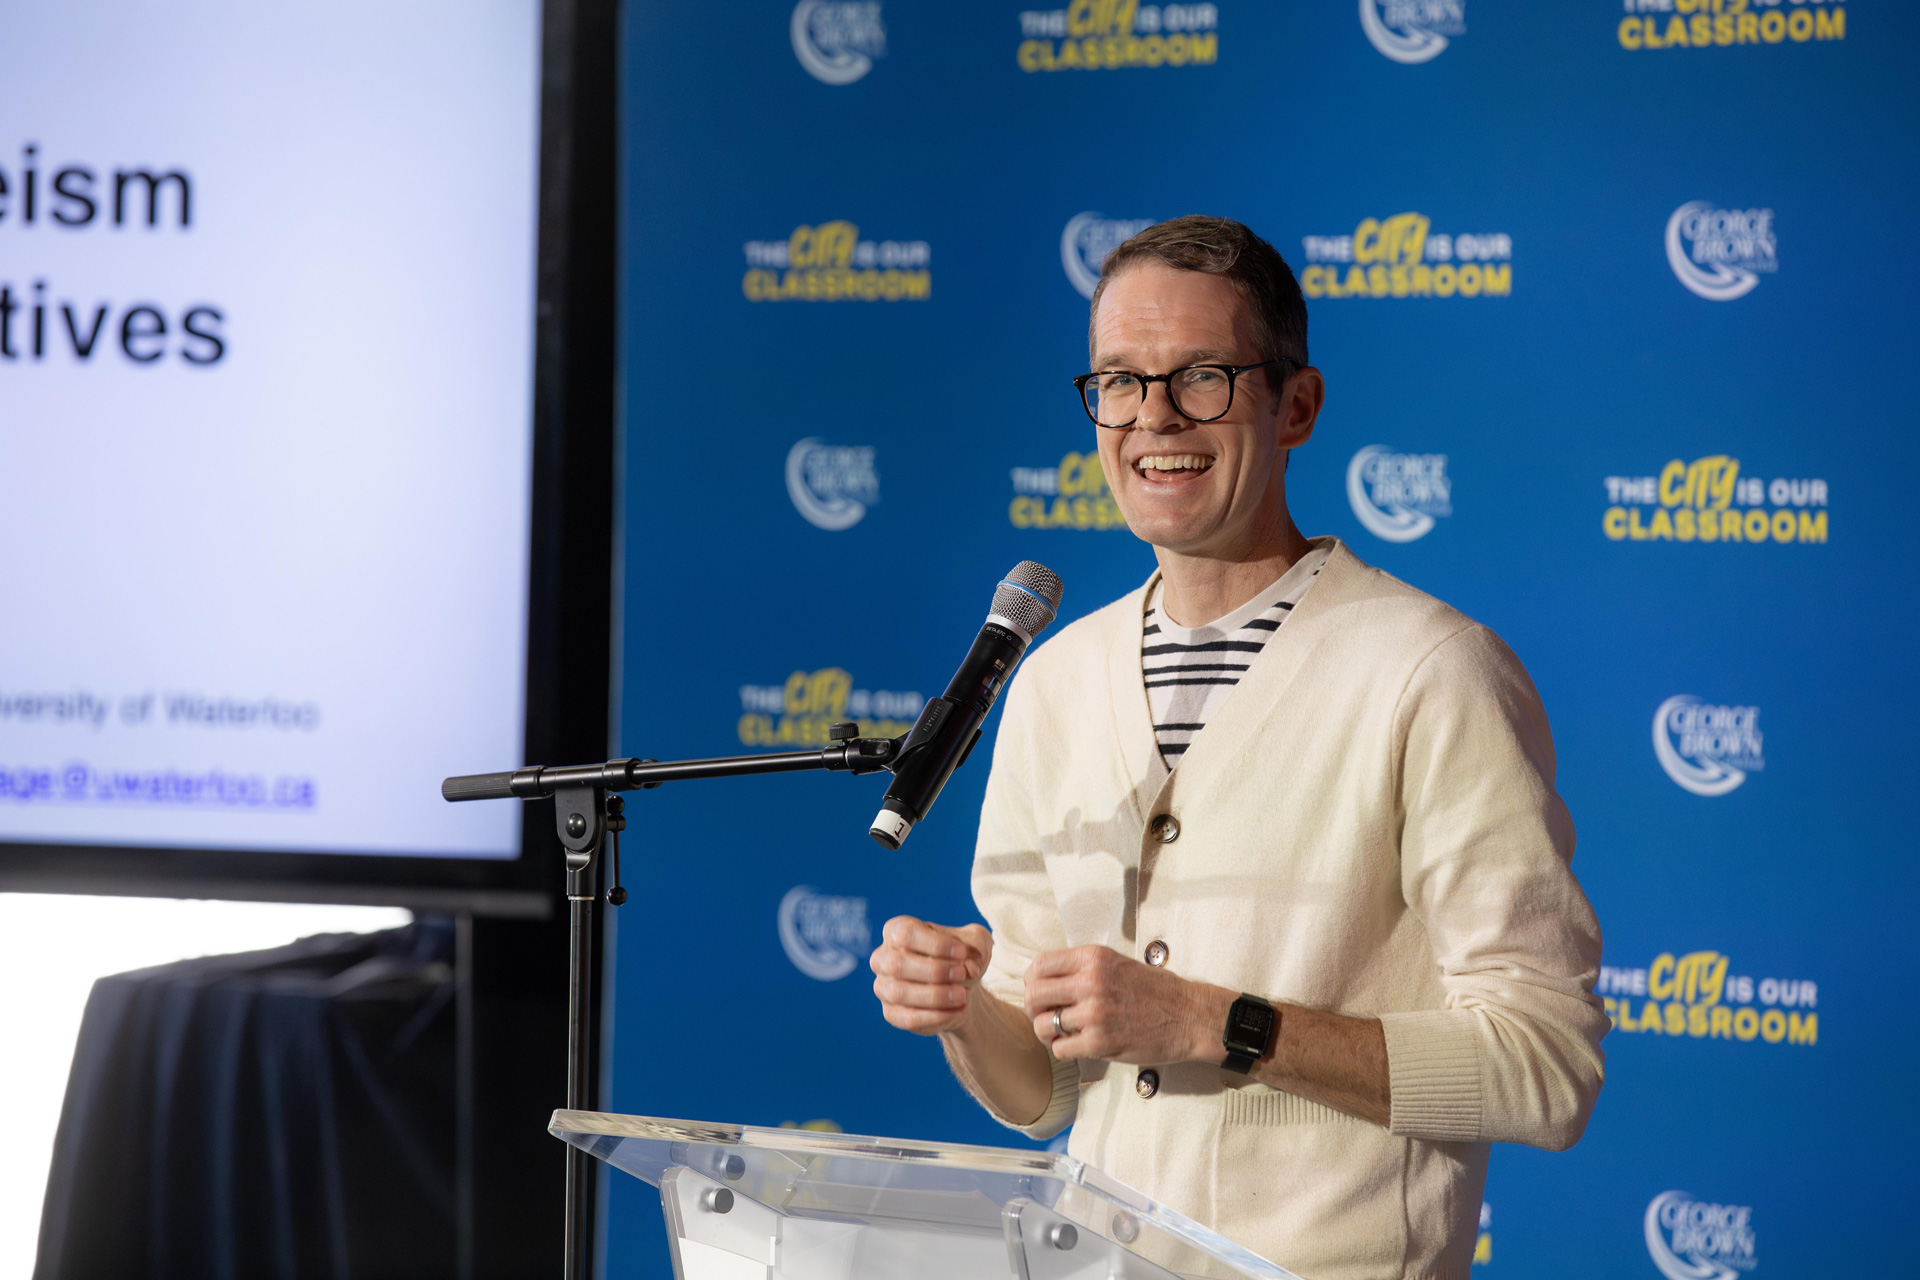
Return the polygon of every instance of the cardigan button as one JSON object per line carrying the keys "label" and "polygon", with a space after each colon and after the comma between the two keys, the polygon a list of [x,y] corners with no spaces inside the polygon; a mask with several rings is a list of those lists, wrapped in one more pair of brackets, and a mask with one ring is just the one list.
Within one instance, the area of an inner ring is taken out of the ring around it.
{"label": "cardigan button", "polygon": [[1136,1080],[1136,1091],[1141,1098],[1145,1099],[1153,1097],[1159,1088],[1159,1077],[1157,1071],[1149,1068],[1141,1071]]}
{"label": "cardigan button", "polygon": [[1150,824],[1150,831],[1154,838],[1163,843],[1170,844],[1178,839],[1181,831],[1180,823],[1173,815],[1163,813],[1154,817]]}
{"label": "cardigan button", "polygon": [[1169,948],[1163,940],[1155,940],[1146,947],[1144,958],[1147,965],[1155,967],[1165,967],[1169,954]]}

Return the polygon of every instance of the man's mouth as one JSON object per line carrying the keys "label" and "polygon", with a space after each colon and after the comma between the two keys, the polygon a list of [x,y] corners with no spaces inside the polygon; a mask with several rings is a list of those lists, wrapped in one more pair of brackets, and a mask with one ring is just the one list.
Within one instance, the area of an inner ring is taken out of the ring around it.
{"label": "man's mouth", "polygon": [[1159,477],[1173,478],[1182,475],[1196,475],[1210,468],[1214,462],[1213,457],[1196,454],[1173,454],[1140,457],[1134,461],[1134,467],[1144,477],[1150,474]]}

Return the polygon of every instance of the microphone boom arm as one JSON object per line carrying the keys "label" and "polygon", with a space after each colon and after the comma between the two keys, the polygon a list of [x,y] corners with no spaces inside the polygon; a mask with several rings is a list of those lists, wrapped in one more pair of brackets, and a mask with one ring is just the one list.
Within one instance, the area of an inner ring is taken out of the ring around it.
{"label": "microphone boom arm", "polygon": [[573,787],[594,787],[610,792],[655,788],[664,782],[814,770],[844,771],[857,775],[890,770],[905,738],[857,738],[848,736],[820,750],[667,761],[619,759],[597,764],[567,766],[526,766],[512,772],[448,777],[442,783],[443,798],[452,802],[491,799],[539,799]]}

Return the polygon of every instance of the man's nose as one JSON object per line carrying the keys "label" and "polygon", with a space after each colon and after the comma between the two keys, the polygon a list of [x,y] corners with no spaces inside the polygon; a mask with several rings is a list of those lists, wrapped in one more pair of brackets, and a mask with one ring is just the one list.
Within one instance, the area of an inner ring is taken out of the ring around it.
{"label": "man's nose", "polygon": [[1155,382],[1146,384],[1146,390],[1138,419],[1138,426],[1151,431],[1170,431],[1180,429],[1186,425],[1186,421],[1172,399],[1169,385],[1165,382]]}

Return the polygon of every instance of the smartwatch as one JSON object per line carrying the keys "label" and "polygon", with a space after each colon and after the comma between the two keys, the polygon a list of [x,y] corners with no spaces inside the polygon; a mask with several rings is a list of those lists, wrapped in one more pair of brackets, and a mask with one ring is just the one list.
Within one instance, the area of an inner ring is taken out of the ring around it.
{"label": "smartwatch", "polygon": [[1243,994],[1231,1005],[1222,1039],[1226,1052],[1223,1067],[1241,1074],[1248,1074],[1256,1062],[1267,1053],[1274,1043],[1280,1022],[1280,1015],[1267,1000],[1250,994]]}

